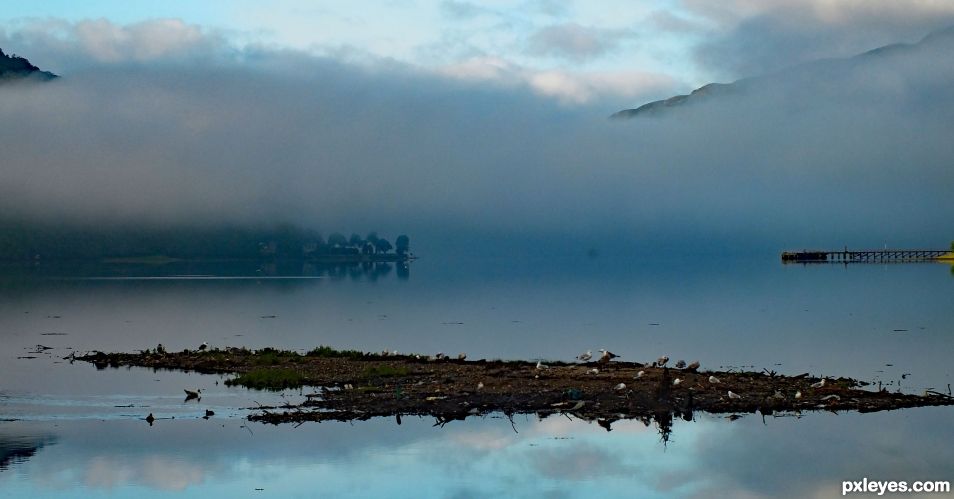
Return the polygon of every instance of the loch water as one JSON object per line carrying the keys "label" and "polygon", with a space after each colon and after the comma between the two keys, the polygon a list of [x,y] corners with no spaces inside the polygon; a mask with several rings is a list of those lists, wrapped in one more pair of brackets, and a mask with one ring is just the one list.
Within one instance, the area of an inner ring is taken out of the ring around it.
{"label": "loch water", "polygon": [[[819,412],[766,417],[750,413],[737,420],[699,413],[693,421],[676,421],[665,439],[656,424],[621,420],[606,428],[570,417],[490,416],[438,425],[426,418],[274,426],[246,422],[245,417],[256,405],[302,401],[304,391],[262,392],[224,386],[224,376],[141,369],[104,369],[65,359],[71,352],[139,350],[162,343],[168,349],[238,346],[308,350],[319,345],[374,351],[467,353],[468,358],[569,360],[586,349],[608,348],[626,360],[646,361],[664,354],[715,369],[773,370],[785,374],[848,376],[912,394],[930,389],[946,393],[954,381],[954,272],[945,264],[782,265],[775,254],[733,259],[487,258],[423,258],[412,263],[343,267],[295,264],[37,265],[0,268],[0,497],[219,497],[594,497],[749,497],[840,497],[842,480],[954,480],[954,407],[924,408],[869,414]],[[202,400],[184,400],[183,388],[202,388]],[[142,419],[151,412],[159,419],[151,426]]]}

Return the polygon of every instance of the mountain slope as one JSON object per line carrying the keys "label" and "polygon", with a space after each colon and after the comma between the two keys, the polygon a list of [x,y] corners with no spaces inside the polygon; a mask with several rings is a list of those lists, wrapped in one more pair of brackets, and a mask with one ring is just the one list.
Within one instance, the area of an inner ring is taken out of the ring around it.
{"label": "mountain slope", "polygon": [[36,66],[30,63],[27,59],[13,55],[7,55],[0,48],[0,82],[29,78],[46,81],[57,77],[58,76],[50,72],[41,70]]}
{"label": "mountain slope", "polygon": [[613,119],[625,119],[666,115],[678,108],[695,106],[700,104],[742,97],[777,88],[784,88],[807,101],[817,100],[822,96],[840,98],[855,90],[855,83],[878,85],[878,79],[890,78],[904,84],[912,82],[923,84],[926,78],[939,77],[934,83],[941,83],[953,74],[949,55],[954,49],[954,26],[930,34],[919,42],[912,44],[894,44],[877,48],[850,58],[821,60],[792,67],[779,72],[763,76],[746,78],[730,83],[710,83],[687,94],[647,103],[635,108],[622,110],[609,117]]}

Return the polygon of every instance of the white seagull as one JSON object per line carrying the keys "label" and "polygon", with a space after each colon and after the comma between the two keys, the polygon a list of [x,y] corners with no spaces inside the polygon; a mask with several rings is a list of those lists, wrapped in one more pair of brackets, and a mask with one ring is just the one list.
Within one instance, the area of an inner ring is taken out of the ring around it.
{"label": "white seagull", "polygon": [[465,355],[467,354],[462,352],[458,354],[458,360],[462,361],[466,360],[467,355]]}
{"label": "white seagull", "polygon": [[721,383],[721,382],[718,378],[714,376],[710,376],[708,380],[709,380],[710,383],[715,384]]}
{"label": "white seagull", "polygon": [[670,357],[666,356],[662,356],[657,359],[656,363],[656,367],[664,367],[667,362],[668,364],[669,358]]}
{"label": "white seagull", "polygon": [[536,369],[540,370],[545,369],[549,369],[549,366],[546,365],[541,362],[543,361],[538,361],[536,365]]}
{"label": "white seagull", "polygon": [[740,399],[741,397],[740,395],[736,394],[730,390],[730,391],[727,392],[729,398],[732,399]]}
{"label": "white seagull", "polygon": [[627,386],[623,383],[619,383],[614,388],[614,390],[620,391],[618,390],[624,390],[626,387]]}
{"label": "white seagull", "polygon": [[690,363],[685,367],[689,370],[697,370],[700,366],[700,362],[698,361],[694,361]]}
{"label": "white seagull", "polygon": [[484,388],[484,384],[482,382],[478,382],[477,386],[477,390],[480,390]]}
{"label": "white seagull", "polygon": [[581,354],[576,357],[579,360],[583,362],[587,362],[592,359],[592,352],[591,350],[587,350],[586,352]]}
{"label": "white seagull", "polygon": [[595,368],[593,368],[586,371],[586,374],[595,374],[593,375],[599,374],[599,369]]}
{"label": "white seagull", "polygon": [[637,372],[636,377],[635,375],[634,379],[638,379],[644,376],[645,375],[645,371],[644,371],[640,370],[642,371]]}
{"label": "white seagull", "polygon": [[682,383],[682,380],[678,378],[677,378],[673,380],[673,386],[677,386]]}
{"label": "white seagull", "polygon": [[811,385],[810,384],[811,388],[816,389],[821,388],[825,386],[826,379],[823,378],[823,379]]}
{"label": "white seagull", "polygon": [[794,396],[795,399],[801,399],[802,397],[802,393],[801,391],[797,391]]}

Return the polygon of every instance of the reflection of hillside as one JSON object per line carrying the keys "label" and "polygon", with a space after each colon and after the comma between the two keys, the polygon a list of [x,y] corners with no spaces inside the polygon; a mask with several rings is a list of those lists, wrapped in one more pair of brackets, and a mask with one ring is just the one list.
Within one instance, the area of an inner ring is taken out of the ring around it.
{"label": "reflection of hillside", "polygon": [[55,438],[51,436],[29,436],[19,437],[0,434],[0,471],[4,471],[15,465],[25,462],[36,454],[42,447],[55,443]]}

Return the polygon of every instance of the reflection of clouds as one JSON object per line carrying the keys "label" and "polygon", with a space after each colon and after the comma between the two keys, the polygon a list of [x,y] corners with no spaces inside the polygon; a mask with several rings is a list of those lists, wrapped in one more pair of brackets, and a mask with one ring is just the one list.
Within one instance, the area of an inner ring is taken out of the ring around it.
{"label": "reflection of clouds", "polygon": [[765,427],[754,417],[740,425],[733,424],[731,432],[718,425],[694,446],[695,470],[703,470],[712,486],[711,490],[703,490],[702,497],[716,492],[733,491],[731,495],[757,497],[829,497],[840,494],[840,485],[843,480],[859,480],[864,477],[903,480],[916,480],[925,477],[944,477],[950,474],[950,463],[954,461],[954,451],[948,443],[954,439],[954,432],[947,423],[952,415],[952,408],[920,408],[915,410],[870,414],[847,413],[838,415],[814,414],[796,421],[792,419],[768,419]]}
{"label": "reflection of clouds", "polygon": [[486,432],[453,434],[450,439],[454,444],[480,451],[498,450],[509,446],[514,439],[501,436],[497,430],[485,431]]}
{"label": "reflection of clouds", "polygon": [[103,488],[110,489],[122,484],[130,483],[135,473],[130,463],[125,461],[117,462],[113,459],[108,457],[94,457],[87,465],[85,473],[85,482],[88,487],[95,488]]}
{"label": "reflection of clouds", "polygon": [[[604,497],[824,497],[839,493],[841,480],[877,477],[912,480],[946,476],[954,451],[947,446],[954,431],[947,428],[951,407],[876,414],[811,414],[799,420],[747,418],[729,424],[722,418],[702,415],[697,422],[675,422],[672,441],[664,448],[656,431],[637,421],[618,421],[610,434],[595,425],[559,417],[536,421],[531,417],[514,419],[519,433],[514,433],[507,418],[472,419],[435,429],[427,418],[407,418],[400,428],[387,418],[349,424],[327,423],[291,427],[254,426],[254,437],[232,420],[223,427],[202,422],[170,421],[153,428],[127,422],[62,424],[57,436],[58,442],[19,467],[38,490],[68,490],[82,485],[91,490],[191,491],[200,486],[222,496],[224,491],[245,491],[262,486],[272,493],[312,491],[316,482],[332,497],[592,497],[596,490]],[[8,485],[0,481],[0,496]]]}
{"label": "reflection of clouds", "polygon": [[87,489],[102,490],[110,490],[133,486],[141,486],[148,489],[168,491],[181,491],[203,482],[207,474],[216,473],[221,475],[222,469],[219,463],[185,459],[172,455],[134,456],[118,453],[111,455],[98,455],[70,462],[54,460],[38,467],[32,475],[35,483],[43,488],[68,489],[81,482]]}
{"label": "reflection of clouds", "polygon": [[532,459],[533,467],[542,475],[552,479],[563,480],[581,480],[597,478],[601,476],[634,474],[637,470],[622,463],[622,457],[615,452],[611,452],[591,444],[564,446],[556,448],[547,448],[536,451],[528,451],[528,458]]}
{"label": "reflection of clouds", "polygon": [[196,466],[192,463],[187,463],[180,460],[175,460],[162,456],[145,459],[140,465],[141,473],[141,482],[152,488],[163,490],[183,490],[190,485],[201,483],[204,477],[204,471],[201,466]]}

